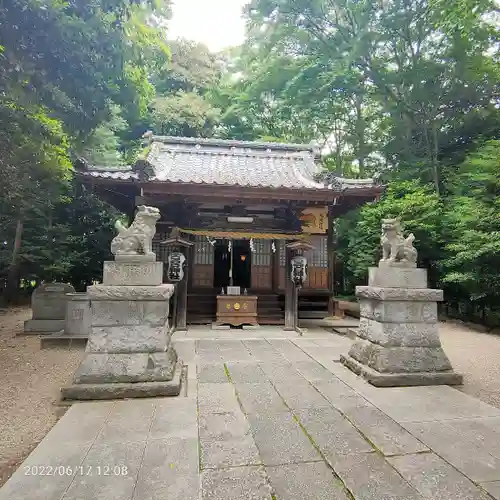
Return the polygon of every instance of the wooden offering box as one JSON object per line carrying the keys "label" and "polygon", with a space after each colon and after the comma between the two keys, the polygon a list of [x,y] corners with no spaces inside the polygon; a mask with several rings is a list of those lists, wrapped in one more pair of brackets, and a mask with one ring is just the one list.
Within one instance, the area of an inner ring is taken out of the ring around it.
{"label": "wooden offering box", "polygon": [[244,324],[257,325],[257,296],[235,295],[217,295],[217,312],[216,325],[229,324],[233,326],[239,326]]}

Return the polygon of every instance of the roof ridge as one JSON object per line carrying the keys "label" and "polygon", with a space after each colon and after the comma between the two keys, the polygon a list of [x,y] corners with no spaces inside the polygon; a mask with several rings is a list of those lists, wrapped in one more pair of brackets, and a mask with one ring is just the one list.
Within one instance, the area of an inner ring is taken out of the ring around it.
{"label": "roof ridge", "polygon": [[199,138],[187,137],[165,136],[160,136],[150,135],[149,139],[151,143],[177,144],[204,145],[235,147],[244,147],[252,149],[272,149],[298,151],[308,151],[317,155],[321,154],[319,148],[315,142],[307,144],[288,143],[251,141],[222,139],[214,138]]}

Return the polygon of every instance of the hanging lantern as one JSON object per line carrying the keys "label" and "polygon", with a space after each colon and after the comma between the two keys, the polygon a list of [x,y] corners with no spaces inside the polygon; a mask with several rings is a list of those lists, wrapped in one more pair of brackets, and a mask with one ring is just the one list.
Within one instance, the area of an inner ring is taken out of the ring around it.
{"label": "hanging lantern", "polygon": [[276,246],[274,241],[273,240],[271,247],[273,253],[277,252],[276,251]]}
{"label": "hanging lantern", "polygon": [[186,260],[185,256],[181,252],[175,251],[169,254],[168,259],[168,268],[167,275],[168,281],[173,282],[178,282],[183,280],[184,274],[183,267]]}
{"label": "hanging lantern", "polygon": [[291,271],[291,279],[295,286],[301,288],[307,279],[307,258],[303,256],[299,255],[292,258],[291,263],[292,270]]}

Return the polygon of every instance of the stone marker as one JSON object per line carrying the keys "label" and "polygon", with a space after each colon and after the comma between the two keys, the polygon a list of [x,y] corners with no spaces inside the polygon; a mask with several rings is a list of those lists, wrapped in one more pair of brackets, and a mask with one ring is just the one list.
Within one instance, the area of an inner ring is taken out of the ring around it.
{"label": "stone marker", "polygon": [[86,293],[73,293],[67,294],[67,298],[65,319],[64,334],[67,336],[89,336],[91,331],[92,319],[90,301],[88,294]]}
{"label": "stone marker", "polygon": [[91,303],[91,331],[86,349],[86,356],[74,375],[73,385],[62,389],[63,399],[109,399],[131,397],[174,396],[180,393],[182,365],[172,344],[168,322],[169,302],[175,286],[161,283],[163,263],[155,261],[151,248],[151,243],[160,214],[157,208],[141,206],[138,210],[135,220],[129,228],[117,223],[119,234],[112,242],[111,249],[118,260],[104,263],[104,284],[87,287],[87,293]]}
{"label": "stone marker", "polygon": [[65,321],[66,304],[68,299],[66,294],[75,292],[73,286],[62,283],[49,283],[41,285],[35,289],[31,297],[32,319],[24,321],[24,333],[29,334],[51,333],[58,332],[64,329]]}
{"label": "stone marker", "polygon": [[369,286],[356,286],[356,294],[360,303],[360,322],[356,340],[347,355],[341,355],[341,362],[375,386],[404,386],[448,384],[453,385],[462,383],[462,376],[454,372],[448,358],[441,347],[438,331],[437,302],[443,300],[443,290],[427,289],[427,271],[416,267],[417,252],[412,243],[414,239],[413,234],[404,239],[398,219],[387,219],[382,221],[382,240],[383,256],[377,268],[369,268]]}

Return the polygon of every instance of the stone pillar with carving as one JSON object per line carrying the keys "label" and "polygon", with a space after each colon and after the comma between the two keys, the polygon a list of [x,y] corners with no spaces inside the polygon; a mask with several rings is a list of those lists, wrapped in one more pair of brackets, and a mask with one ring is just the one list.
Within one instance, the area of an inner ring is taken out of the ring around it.
{"label": "stone pillar with carving", "polygon": [[63,398],[80,400],[164,396],[174,396],[180,394],[182,364],[178,359],[171,340],[171,333],[168,322],[169,301],[175,288],[172,284],[162,284],[163,262],[156,262],[156,257],[151,248],[151,241],[155,233],[155,226],[160,214],[157,208],[140,206],[134,221],[128,228],[117,222],[118,236],[113,240],[111,248],[116,260],[104,262],[103,284],[87,287],[92,309],[91,330],[84,359],[75,373],[72,385],[62,389]]}
{"label": "stone pillar with carving", "polygon": [[454,385],[462,383],[462,376],[454,372],[450,362],[441,345],[438,330],[437,302],[443,300],[443,290],[427,288],[427,269],[417,268],[417,252],[413,245],[413,234],[403,237],[398,218],[382,220],[382,235],[381,240],[383,255],[378,267],[369,268],[369,286],[356,286],[356,294],[360,303],[360,323],[356,339],[348,354],[341,356],[341,362],[354,372],[364,377],[367,381],[376,386]]}

